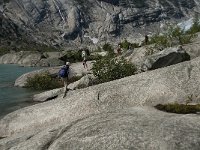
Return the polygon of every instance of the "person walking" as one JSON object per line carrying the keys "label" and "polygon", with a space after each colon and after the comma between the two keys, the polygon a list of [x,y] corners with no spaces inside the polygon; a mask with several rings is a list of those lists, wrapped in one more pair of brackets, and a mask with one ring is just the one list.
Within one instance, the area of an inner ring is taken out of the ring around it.
{"label": "person walking", "polygon": [[84,69],[88,69],[87,60],[87,56],[86,49],[83,49],[82,52],[83,63]]}
{"label": "person walking", "polygon": [[148,35],[145,35],[145,45],[148,45],[149,39]]}
{"label": "person walking", "polygon": [[119,44],[118,43],[117,54],[118,56],[121,55],[122,51],[121,49],[121,45]]}
{"label": "person walking", "polygon": [[67,64],[63,66],[59,71],[59,76],[62,80],[64,84],[64,93],[63,98],[66,96],[68,89],[67,90],[69,76],[70,68],[70,63],[68,62],[65,63]]}

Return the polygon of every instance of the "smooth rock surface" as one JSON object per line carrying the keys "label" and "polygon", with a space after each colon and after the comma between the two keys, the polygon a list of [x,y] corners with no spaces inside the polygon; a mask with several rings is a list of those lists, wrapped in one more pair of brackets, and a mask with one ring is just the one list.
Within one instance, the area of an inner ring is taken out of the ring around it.
{"label": "smooth rock surface", "polygon": [[93,84],[93,82],[95,79],[94,75],[90,74],[87,74],[84,76],[79,80],[75,82],[68,85],[68,89],[74,90],[78,89],[85,88]]}
{"label": "smooth rock surface", "polygon": [[127,109],[93,115],[79,119],[73,122],[60,125],[56,127],[52,127],[40,132],[30,133],[26,135],[21,134],[13,137],[0,140],[0,150],[40,150],[46,149],[51,150],[67,150],[65,149],[74,150],[78,149],[87,150],[92,150],[96,149],[101,150],[125,150],[129,149],[144,150],[190,150],[199,150],[200,144],[200,120],[199,115],[182,115],[165,113],[148,107],[132,107]]}
{"label": "smooth rock surface", "polygon": [[[153,50],[155,51],[154,53],[160,52],[154,48],[154,45],[147,45],[149,46],[144,46],[139,48],[135,48],[132,52],[131,50],[130,53],[126,52],[128,53],[124,52],[126,53],[122,54],[123,57],[124,55],[126,59],[130,62],[134,64],[139,68],[140,68],[145,59],[148,57],[147,53],[149,50]],[[131,54],[129,55],[127,54]]]}
{"label": "smooth rock surface", "polygon": [[199,88],[200,80],[200,59],[199,57],[190,61],[152,71],[148,71],[140,74],[128,77],[118,80],[74,91],[72,91],[64,98],[58,98],[54,100],[21,109],[5,116],[0,122],[0,137],[9,136],[13,135],[17,133],[31,131],[42,130],[47,127],[50,126],[63,123],[63,122],[68,123],[87,117],[87,116],[104,112],[109,112],[121,109],[124,109],[136,106],[144,106],[142,105],[154,106],[157,104],[170,103],[174,102],[185,103],[189,95],[194,95],[193,102],[200,102],[200,86]]}
{"label": "smooth rock surface", "polygon": [[43,92],[39,94],[35,94],[33,97],[33,101],[43,102],[49,100],[54,99],[61,95],[64,91],[64,89],[62,88],[57,88],[59,89],[55,89]]}
{"label": "smooth rock surface", "polygon": [[198,40],[197,41],[189,44],[183,45],[183,49],[190,55],[191,59],[193,59],[200,56],[200,41],[199,43],[200,37],[199,37],[194,40]]}

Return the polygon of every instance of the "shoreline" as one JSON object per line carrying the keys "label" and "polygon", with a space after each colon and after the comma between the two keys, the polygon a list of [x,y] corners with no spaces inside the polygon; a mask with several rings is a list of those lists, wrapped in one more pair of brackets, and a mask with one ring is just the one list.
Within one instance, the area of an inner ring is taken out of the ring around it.
{"label": "shoreline", "polygon": [[[1,81],[0,79],[1,84],[0,89],[1,93],[0,94],[0,107],[0,119],[1,119],[6,116],[6,115],[15,111],[22,108],[33,105],[37,103],[32,100],[33,99],[33,95],[41,92],[43,91],[38,91],[25,88],[18,87],[14,86],[14,84],[17,78],[22,75],[29,72],[40,69],[42,68],[36,67],[22,67],[16,64],[0,64],[1,71],[0,75]],[[14,73],[11,77],[10,72],[12,72]]]}

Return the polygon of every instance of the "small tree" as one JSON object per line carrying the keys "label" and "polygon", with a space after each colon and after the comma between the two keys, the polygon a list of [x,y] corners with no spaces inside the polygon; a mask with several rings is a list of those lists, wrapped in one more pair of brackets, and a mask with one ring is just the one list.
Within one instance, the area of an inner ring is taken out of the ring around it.
{"label": "small tree", "polygon": [[199,18],[197,14],[196,13],[193,20],[193,24],[192,27],[186,32],[189,34],[194,34],[198,32],[200,32],[200,27]]}
{"label": "small tree", "polygon": [[31,88],[37,90],[45,90],[52,89],[64,86],[62,85],[62,81],[61,83],[58,79],[53,78],[55,79],[52,78],[48,72],[44,72],[46,73],[38,74],[37,74],[33,77],[29,77],[27,80],[27,82],[25,86],[29,88]]}
{"label": "small tree", "polygon": [[99,77],[97,78],[101,81],[99,82],[106,82],[122,78],[128,76],[135,74],[136,68],[133,64],[129,63],[124,59],[118,59],[106,57],[96,61],[93,65],[92,71],[93,71],[94,76]]}
{"label": "small tree", "polygon": [[114,54],[114,50],[112,46],[108,43],[107,43],[103,45],[103,49],[104,51],[108,51],[108,55],[109,55],[113,56]]}
{"label": "small tree", "polygon": [[125,39],[124,41],[120,43],[122,49],[123,47],[125,50],[129,50],[128,49],[131,44],[132,43],[130,43]]}

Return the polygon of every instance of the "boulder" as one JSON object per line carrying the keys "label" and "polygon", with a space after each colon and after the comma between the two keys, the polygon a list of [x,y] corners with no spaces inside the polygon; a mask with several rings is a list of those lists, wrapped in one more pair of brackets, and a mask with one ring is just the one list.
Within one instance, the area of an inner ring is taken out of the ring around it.
{"label": "boulder", "polygon": [[199,43],[200,38],[196,38],[199,40],[196,42],[195,42],[188,44],[184,45],[183,48],[190,56],[192,60],[193,59],[200,56],[200,41]]}
{"label": "boulder", "polygon": [[[78,90],[72,91],[64,99],[60,97],[54,100],[24,108],[11,113],[0,120],[0,137],[10,136],[19,133],[25,133],[30,131],[37,132],[51,126],[63,124],[70,124],[69,129],[76,121],[101,113],[111,112],[122,109],[126,109],[137,106],[154,106],[158,104],[172,103],[174,102],[185,103],[190,95],[194,96],[193,103],[200,103],[200,86],[199,88],[200,80],[200,57],[196,58],[196,59],[167,67],[146,72],[117,80]],[[190,116],[192,120],[194,115]],[[199,120],[195,121],[199,123]]]}
{"label": "boulder", "polygon": [[126,52],[123,54],[121,55],[123,56],[130,62],[134,64],[139,68],[140,68],[145,59],[149,56],[147,55],[151,55],[152,54],[148,52],[151,51],[153,53],[155,53],[160,52],[158,50],[154,48],[154,45],[147,45],[149,46],[145,46],[138,48],[133,49],[135,50],[130,50]]}
{"label": "boulder", "polygon": [[46,91],[42,93],[34,95],[33,97],[33,101],[43,102],[46,101],[51,100],[56,98],[60,95],[62,94],[64,89],[62,88],[57,88],[59,89],[55,89],[48,91]]}
{"label": "boulder", "polygon": [[166,48],[164,50],[149,56],[146,58],[142,66],[142,70],[146,71],[147,70],[151,70],[160,68],[168,66],[179,63],[181,62],[190,60],[190,56],[185,52],[185,50],[177,48]]}
{"label": "boulder", "polygon": [[145,46],[138,48],[133,49],[135,50],[130,50],[122,54],[123,58],[124,57],[130,62],[134,64],[135,64],[138,69],[138,72],[160,68],[179,63],[185,61],[190,60],[190,55],[187,53],[188,49],[186,51],[186,48],[184,46],[180,51],[179,47],[175,47],[167,48],[161,51],[157,50],[159,49],[154,48],[154,45],[147,45],[149,46]]}
{"label": "boulder", "polygon": [[95,77],[91,74],[87,74],[84,76],[79,80],[75,82],[68,85],[68,89],[75,90],[76,89],[85,88],[93,84],[93,83],[95,79]]}

